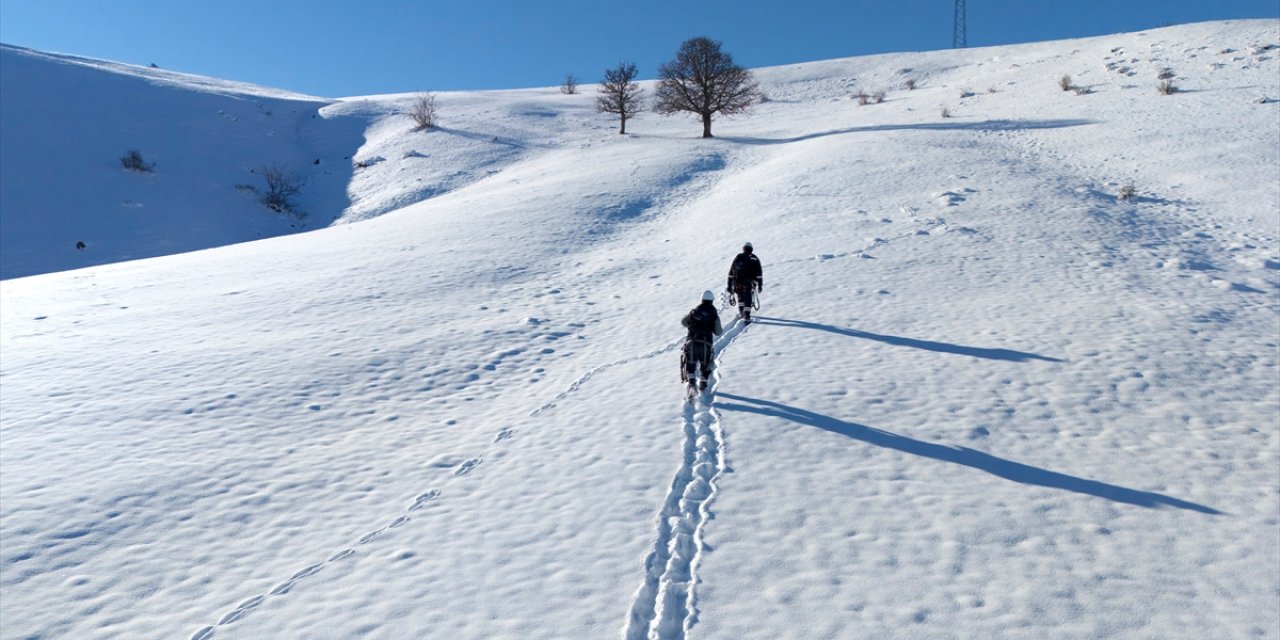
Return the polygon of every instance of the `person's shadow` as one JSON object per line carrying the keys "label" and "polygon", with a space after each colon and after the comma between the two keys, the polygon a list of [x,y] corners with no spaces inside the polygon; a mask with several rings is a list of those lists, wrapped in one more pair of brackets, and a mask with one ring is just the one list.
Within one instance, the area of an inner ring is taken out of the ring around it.
{"label": "person's shadow", "polygon": [[759,324],[824,331],[839,335],[882,342],[887,344],[944,353],[1015,362],[1025,362],[1033,360],[1060,363],[1065,361],[1058,358],[1031,353],[999,348],[988,348],[974,347],[888,335],[884,335],[810,322],[780,318],[758,316],[754,322]]}
{"label": "person's shadow", "polygon": [[751,398],[719,392],[716,408],[722,411],[742,412],[783,419],[846,436],[876,446],[936,460],[970,467],[1015,482],[1074,492],[1147,508],[1175,507],[1212,515],[1222,515],[1217,509],[1157,493],[1137,490],[1039,468],[1004,459],[965,447],[958,447],[926,442],[771,401]]}

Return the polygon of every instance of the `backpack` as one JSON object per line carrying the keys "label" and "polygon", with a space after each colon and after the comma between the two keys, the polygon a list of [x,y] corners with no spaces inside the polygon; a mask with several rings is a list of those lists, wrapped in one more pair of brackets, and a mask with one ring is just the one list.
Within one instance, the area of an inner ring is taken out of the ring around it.
{"label": "backpack", "polygon": [[730,277],[737,282],[741,282],[754,280],[762,275],[759,260],[754,254],[739,254],[734,260],[731,266]]}
{"label": "backpack", "polygon": [[689,337],[706,340],[710,341],[714,334],[715,325],[716,319],[714,307],[707,305],[700,305],[689,313],[688,333]]}

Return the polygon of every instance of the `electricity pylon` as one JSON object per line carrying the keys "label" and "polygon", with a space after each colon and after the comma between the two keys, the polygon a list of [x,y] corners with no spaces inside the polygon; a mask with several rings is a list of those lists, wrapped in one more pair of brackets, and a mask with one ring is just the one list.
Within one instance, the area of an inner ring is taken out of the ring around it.
{"label": "electricity pylon", "polygon": [[953,41],[952,48],[966,48],[967,34],[965,8],[965,0],[956,0],[954,12]]}

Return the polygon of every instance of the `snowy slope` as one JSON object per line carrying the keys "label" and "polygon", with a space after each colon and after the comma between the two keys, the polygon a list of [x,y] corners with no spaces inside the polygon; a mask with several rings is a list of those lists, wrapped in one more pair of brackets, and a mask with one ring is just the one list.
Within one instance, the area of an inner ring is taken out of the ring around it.
{"label": "snowy slope", "polygon": [[[336,100],[311,97],[253,85],[0,45],[0,176],[0,278],[10,278],[221,246],[373,217],[482,179],[524,156],[527,149],[548,146],[570,126],[581,128],[590,103],[574,103],[567,124],[540,132],[528,126],[530,115],[559,116],[534,100],[495,100],[482,94],[440,96],[440,111],[465,110],[496,124],[481,132],[445,125],[435,132],[414,134],[407,112],[414,95]],[[267,209],[249,188],[266,191],[263,170],[278,167],[301,186],[294,215]],[[120,159],[135,150],[151,171],[126,171]]]}
{"label": "snowy slope", "polygon": [[[0,638],[86,638],[1280,638],[1280,103],[1280,55],[1280,24],[1273,20],[1197,24],[1083,40],[962,51],[874,56],[757,70],[768,99],[751,116],[717,121],[710,141],[692,119],[641,116],[625,138],[591,108],[592,92],[564,97],[553,88],[441,95],[443,130],[409,137],[399,112],[408,94],[309,103],[334,130],[318,135],[356,162],[338,218],[352,223],[214,249],[0,281]],[[766,267],[761,320],[746,328],[726,314],[715,393],[685,406],[678,383],[679,318],[706,288],[720,290],[730,259],[744,240],[753,241]],[[125,80],[97,68],[82,82],[113,95]],[[28,144],[52,158],[69,152],[50,131]],[[1155,75],[1168,66],[1182,92],[1160,96]],[[202,138],[176,125],[165,137],[184,149]],[[86,173],[84,193],[112,198],[109,186]],[[882,89],[885,103],[859,106],[851,94]],[[1063,74],[1092,91],[1080,96],[1056,87]],[[5,102],[3,133],[20,128]],[[165,123],[191,117],[169,104]],[[6,208],[12,173],[2,165]]]}
{"label": "snowy slope", "polygon": [[[352,164],[344,158],[360,143],[364,121],[318,117],[317,112],[328,101],[254,86],[4,46],[0,48],[0,217],[0,277],[7,278],[202,249],[287,233],[329,222],[344,206]],[[280,166],[308,184],[297,204],[308,218],[299,220],[270,211],[236,185],[266,188],[259,171],[268,166]],[[137,150],[152,172],[125,171],[120,160],[131,150]]]}

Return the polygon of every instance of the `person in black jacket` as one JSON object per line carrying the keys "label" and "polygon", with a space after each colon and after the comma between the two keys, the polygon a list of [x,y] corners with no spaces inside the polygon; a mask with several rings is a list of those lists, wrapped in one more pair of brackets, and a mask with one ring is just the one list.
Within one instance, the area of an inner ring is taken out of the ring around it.
{"label": "person in black jacket", "polygon": [[682,350],[681,365],[681,381],[691,385],[697,380],[699,389],[705,390],[710,375],[714,369],[714,358],[713,343],[714,337],[722,334],[723,330],[719,315],[714,304],[714,294],[708,290],[703,293],[702,302],[684,316],[681,323],[689,331]]}
{"label": "person in black jacket", "polygon": [[754,253],[752,244],[748,242],[742,247],[742,252],[734,258],[728,275],[727,290],[736,300],[739,311],[739,315],[746,324],[751,322],[751,309],[756,306],[755,291],[763,291],[763,283],[762,266],[758,258]]}

